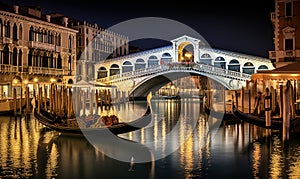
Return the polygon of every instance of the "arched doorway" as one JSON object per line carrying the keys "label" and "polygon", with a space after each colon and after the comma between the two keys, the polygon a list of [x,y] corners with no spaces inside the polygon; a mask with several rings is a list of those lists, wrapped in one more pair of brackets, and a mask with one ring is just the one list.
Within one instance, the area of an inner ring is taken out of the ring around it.
{"label": "arched doorway", "polygon": [[185,42],[181,43],[178,47],[178,61],[181,62],[194,62],[194,46],[190,43],[188,42]]}

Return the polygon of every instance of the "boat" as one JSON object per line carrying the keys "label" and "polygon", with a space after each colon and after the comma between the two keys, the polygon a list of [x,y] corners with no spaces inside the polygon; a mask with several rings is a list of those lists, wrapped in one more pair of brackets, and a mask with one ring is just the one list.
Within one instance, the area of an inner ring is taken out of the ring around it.
{"label": "boat", "polygon": [[[1,99],[0,102],[0,115],[9,115],[13,114],[14,110],[14,99],[10,98],[6,98],[8,99]],[[21,110],[20,109],[20,101],[21,100],[17,99],[17,111]],[[26,101],[24,98],[22,101],[22,108],[25,107],[26,103]]]}
{"label": "boat", "polygon": [[206,114],[213,117],[218,118],[222,118],[223,121],[222,121],[224,125],[229,124],[233,124],[240,123],[241,121],[240,119],[235,117],[234,114],[230,111],[215,111],[215,110],[210,108],[205,105],[205,114]]}
{"label": "boat", "polygon": [[[271,126],[266,126],[266,122],[264,117],[254,116],[256,115],[248,114],[244,113],[237,108],[233,103],[232,106],[232,112],[235,117],[241,120],[249,123],[254,125],[269,129],[282,130],[283,120],[283,118],[281,117],[273,116],[271,119]],[[290,127],[292,130],[292,128],[300,126],[300,117],[296,117],[295,119],[291,119],[290,123]]]}
{"label": "boat", "polygon": [[180,99],[180,96],[178,95],[164,95],[163,98],[166,99]]}
{"label": "boat", "polygon": [[74,135],[96,135],[98,134],[110,132],[116,135],[133,131],[138,130],[150,124],[152,118],[151,115],[151,108],[150,101],[147,100],[147,107],[145,113],[139,118],[133,121],[129,122],[118,122],[114,124],[101,126],[102,127],[94,127],[78,125],[73,124],[78,122],[76,118],[70,119],[61,119],[57,116],[52,115],[47,111],[40,109],[40,114],[35,108],[34,111],[34,115],[37,120],[41,123],[47,127],[56,131],[60,132],[61,134]]}

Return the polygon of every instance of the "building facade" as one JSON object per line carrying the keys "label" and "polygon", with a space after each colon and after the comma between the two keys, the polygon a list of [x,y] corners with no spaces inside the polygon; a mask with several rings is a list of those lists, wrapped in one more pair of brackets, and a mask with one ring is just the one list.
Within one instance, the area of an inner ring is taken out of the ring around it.
{"label": "building facade", "polygon": [[89,81],[93,80],[96,73],[94,69],[95,64],[107,59],[125,55],[129,54],[129,41],[128,37],[120,34],[115,33],[101,27],[96,24],[91,24],[84,21],[83,22],[78,20],[72,19],[69,23],[71,28],[78,30],[77,39],[77,72],[76,77],[78,82],[80,80]]}
{"label": "building facade", "polygon": [[18,88],[16,89],[19,96],[21,89],[28,85],[31,93],[37,84],[50,86],[49,84],[56,81],[66,83],[72,83],[76,71],[76,35],[77,31],[67,27],[67,18],[61,18],[60,24],[52,23],[51,20],[51,16],[43,14],[40,7],[23,7],[1,4],[0,9],[0,97],[12,97],[12,87]]}
{"label": "building facade", "polygon": [[274,63],[277,68],[288,64],[294,62],[300,61],[300,0],[275,0],[275,11],[271,13],[271,20],[273,24],[274,30],[274,43],[275,49],[269,52],[269,57]]}

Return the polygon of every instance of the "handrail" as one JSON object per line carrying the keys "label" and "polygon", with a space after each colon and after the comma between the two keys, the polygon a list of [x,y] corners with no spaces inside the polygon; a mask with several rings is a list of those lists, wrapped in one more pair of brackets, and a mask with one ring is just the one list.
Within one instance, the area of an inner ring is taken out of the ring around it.
{"label": "handrail", "polygon": [[172,63],[165,63],[161,65],[152,66],[148,68],[139,69],[137,70],[119,74],[99,79],[97,79],[97,82],[107,83],[111,83],[121,81],[138,78],[143,76],[155,74],[160,73],[167,71],[187,71],[205,73],[216,76],[220,76],[224,77],[237,79],[243,81],[249,80],[252,76],[249,74],[244,73],[230,70],[219,67],[209,65],[205,64],[193,63],[182,63],[174,62]]}

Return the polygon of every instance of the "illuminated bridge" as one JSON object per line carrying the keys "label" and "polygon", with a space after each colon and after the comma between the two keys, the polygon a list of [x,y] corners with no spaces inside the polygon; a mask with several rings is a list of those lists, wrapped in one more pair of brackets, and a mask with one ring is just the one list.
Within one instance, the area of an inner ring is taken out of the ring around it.
{"label": "illuminated bridge", "polygon": [[198,75],[205,76],[218,82],[228,89],[240,89],[241,87],[246,85],[246,81],[250,79],[252,74],[260,70],[272,70],[274,68],[270,60],[265,58],[227,51],[205,47],[202,44],[201,40],[187,36],[183,36],[171,41],[173,45],[145,51],[107,60],[102,63],[95,64],[95,71],[97,71],[94,77],[98,83],[107,84],[116,86],[119,90],[124,91],[129,95],[133,93],[137,97],[143,97],[150,91],[155,91],[172,80],[191,75]]}

